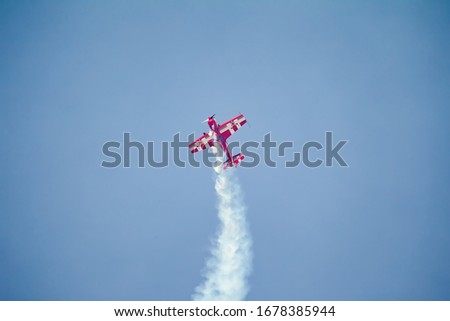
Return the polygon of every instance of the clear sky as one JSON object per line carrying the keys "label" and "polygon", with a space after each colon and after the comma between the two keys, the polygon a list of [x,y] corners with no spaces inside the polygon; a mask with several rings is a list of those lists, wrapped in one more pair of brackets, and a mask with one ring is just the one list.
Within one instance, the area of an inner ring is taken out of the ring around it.
{"label": "clear sky", "polygon": [[218,223],[212,170],[208,168],[137,168],[137,154],[132,155],[132,168],[102,169],[102,143],[113,140],[121,141],[123,132],[130,132],[132,140],[167,142],[179,131],[182,138],[195,131],[198,136],[208,127],[200,122],[215,112],[220,123],[242,112],[251,123],[231,137],[230,141],[261,141],[268,131],[276,141],[293,141],[297,152],[306,141],[325,142],[325,131],[332,131],[336,140],[350,140],[340,152],[350,167],[287,168],[237,168],[243,191],[254,245],[253,269],[248,300],[450,300],[450,179],[449,162],[450,40],[450,2],[444,1],[0,1],[0,128],[3,146],[0,161],[0,300],[189,300],[196,286],[202,281],[202,272]]}

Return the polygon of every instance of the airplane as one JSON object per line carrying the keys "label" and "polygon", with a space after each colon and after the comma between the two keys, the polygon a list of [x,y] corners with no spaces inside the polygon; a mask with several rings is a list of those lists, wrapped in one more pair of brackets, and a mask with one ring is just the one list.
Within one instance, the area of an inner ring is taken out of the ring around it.
{"label": "airplane", "polygon": [[207,133],[203,133],[204,135],[192,142],[189,146],[190,151],[194,153],[207,148],[212,147],[218,144],[221,149],[226,153],[227,161],[222,165],[225,170],[229,167],[237,167],[244,158],[244,154],[240,153],[232,156],[229,150],[226,140],[247,122],[243,114],[241,114],[222,124],[218,124],[214,118],[216,114],[214,114],[201,123],[207,122],[211,130]]}

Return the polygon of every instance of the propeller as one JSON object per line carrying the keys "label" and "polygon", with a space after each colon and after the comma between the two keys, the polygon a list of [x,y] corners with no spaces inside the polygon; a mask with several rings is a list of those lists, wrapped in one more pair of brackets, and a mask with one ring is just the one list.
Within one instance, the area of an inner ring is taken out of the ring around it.
{"label": "propeller", "polygon": [[208,122],[209,120],[214,118],[215,116],[215,114],[213,114],[213,115],[207,118],[206,120],[202,121],[202,123]]}

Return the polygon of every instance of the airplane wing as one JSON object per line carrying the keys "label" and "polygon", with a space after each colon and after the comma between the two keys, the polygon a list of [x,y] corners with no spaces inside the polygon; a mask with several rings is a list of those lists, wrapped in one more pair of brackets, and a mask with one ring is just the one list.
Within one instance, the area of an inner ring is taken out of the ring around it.
{"label": "airplane wing", "polygon": [[194,153],[207,148],[210,147],[214,146],[214,141],[215,143],[214,137],[212,132],[209,132],[197,139],[189,145],[189,148],[192,153]]}
{"label": "airplane wing", "polygon": [[242,126],[247,122],[243,114],[240,114],[234,118],[220,125],[219,130],[220,133],[225,140],[233,134]]}

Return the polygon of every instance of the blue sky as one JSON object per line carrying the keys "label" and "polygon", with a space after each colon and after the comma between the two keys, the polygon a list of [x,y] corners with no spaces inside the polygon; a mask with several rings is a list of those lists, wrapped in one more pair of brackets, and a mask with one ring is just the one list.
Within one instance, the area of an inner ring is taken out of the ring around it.
{"label": "blue sky", "polygon": [[262,166],[237,170],[243,188],[254,245],[254,258],[248,300],[450,300],[449,134],[450,68],[450,5],[444,1],[215,1],[85,1],[69,2],[45,1],[1,1],[0,6],[0,126],[4,146],[0,158],[0,300],[188,300],[202,279],[202,272],[218,223],[211,168],[102,168],[102,146],[106,141],[121,140],[124,131],[140,142],[169,140],[179,131],[182,138],[193,132],[200,135],[207,127],[199,122],[214,113],[220,122],[243,112],[250,122],[230,139],[237,141],[261,141],[268,131],[276,141],[293,141],[298,152],[307,140],[325,141],[325,131],[333,131],[335,140],[350,140],[341,152],[350,167],[291,168]]}

